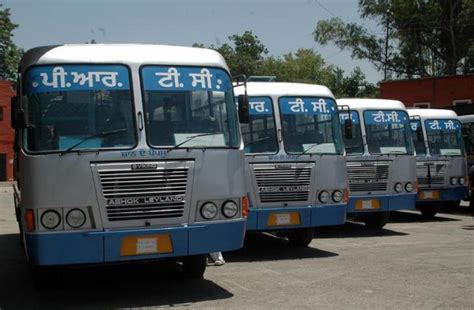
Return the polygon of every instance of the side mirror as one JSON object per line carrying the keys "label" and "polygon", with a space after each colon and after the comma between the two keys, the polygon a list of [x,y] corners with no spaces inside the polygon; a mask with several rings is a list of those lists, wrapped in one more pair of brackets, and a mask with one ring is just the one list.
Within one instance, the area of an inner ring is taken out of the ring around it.
{"label": "side mirror", "polygon": [[238,98],[238,108],[239,118],[239,122],[243,124],[248,124],[250,120],[249,119],[249,99],[247,95],[239,95]]}
{"label": "side mirror", "polygon": [[17,129],[26,128],[28,123],[28,99],[25,95],[21,97],[15,96],[11,98],[11,126],[13,129]]}
{"label": "side mirror", "polygon": [[421,127],[418,127],[416,131],[417,136],[417,140],[419,141],[423,141],[423,137],[424,139],[422,129]]}
{"label": "side mirror", "polygon": [[352,119],[348,118],[347,118],[344,123],[344,135],[346,139],[353,139],[353,123]]}

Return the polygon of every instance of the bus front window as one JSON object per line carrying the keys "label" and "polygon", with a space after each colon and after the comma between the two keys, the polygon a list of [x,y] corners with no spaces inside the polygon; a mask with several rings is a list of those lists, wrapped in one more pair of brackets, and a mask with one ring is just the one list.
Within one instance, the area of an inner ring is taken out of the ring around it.
{"label": "bus front window", "polygon": [[136,138],[130,89],[128,69],[124,66],[112,65],[64,65],[62,66],[39,66],[30,68],[26,75],[26,81],[24,92],[28,99],[29,126],[26,131],[25,147],[27,151],[35,153],[46,152],[61,152],[75,145],[77,149],[132,148],[136,143]]}
{"label": "bus front window", "polygon": [[371,110],[364,112],[364,117],[366,132],[366,136],[369,153],[374,154],[413,154],[412,140],[408,114],[404,111],[386,110]]}
{"label": "bus front window", "polygon": [[431,155],[464,155],[465,153],[461,128],[461,124],[458,120],[452,119],[431,119],[429,120],[425,120],[425,125],[428,143]]}
{"label": "bus front window", "polygon": [[213,68],[183,67],[144,66],[141,71],[144,93],[145,120],[147,128],[147,138],[150,145],[156,147],[181,147],[185,148],[222,147],[238,148],[240,143],[238,135],[238,123],[230,79],[224,70]]}
{"label": "bus front window", "polygon": [[[346,153],[351,155],[358,154],[364,154],[364,149],[361,131],[361,126],[359,116],[357,111],[350,111],[350,117],[352,121],[352,138],[348,139],[344,136],[344,142]],[[344,130],[344,123],[348,117],[348,113],[340,112],[341,125],[341,129]]]}
{"label": "bus front window", "polygon": [[426,150],[424,140],[423,133],[420,120],[414,120],[410,121],[410,126],[412,134],[412,137],[415,149],[417,155],[426,155]]}
{"label": "bus front window", "polygon": [[285,148],[288,153],[299,154],[303,153],[314,154],[342,154],[342,138],[336,103],[333,99],[328,98],[306,97],[280,97],[279,102],[283,133],[284,144]]}
{"label": "bus front window", "polygon": [[275,126],[275,122],[273,110],[272,101],[269,97],[249,97],[249,106],[250,122],[247,124],[241,124],[241,130],[245,145],[245,153],[275,153],[278,151],[277,138]]}

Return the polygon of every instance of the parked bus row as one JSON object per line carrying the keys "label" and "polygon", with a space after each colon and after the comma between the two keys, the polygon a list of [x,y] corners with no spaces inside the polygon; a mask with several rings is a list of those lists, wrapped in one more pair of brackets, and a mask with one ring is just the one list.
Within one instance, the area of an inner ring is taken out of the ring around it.
{"label": "parked bus row", "polygon": [[382,228],[389,219],[390,211],[418,208],[425,216],[434,216],[441,201],[457,201],[466,198],[468,179],[461,124],[454,112],[427,110],[407,110],[400,101],[376,99],[335,99],[328,87],[295,83],[233,81],[224,59],[217,52],[205,49],[151,45],[84,44],[35,48],[25,53],[19,69],[17,95],[12,102],[12,125],[15,129],[15,209],[23,243],[35,282],[51,281],[60,266],[109,263],[162,259],[175,259],[181,262],[186,275],[201,278],[205,272],[207,253],[234,250],[242,247],[245,233],[269,231],[287,237],[292,246],[306,246],[312,241],[315,227],[344,224],[347,215],[360,219],[369,227]]}

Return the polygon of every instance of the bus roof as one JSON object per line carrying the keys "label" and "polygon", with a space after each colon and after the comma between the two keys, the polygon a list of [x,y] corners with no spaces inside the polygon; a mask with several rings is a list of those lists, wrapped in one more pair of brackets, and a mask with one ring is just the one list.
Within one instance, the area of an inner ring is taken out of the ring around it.
{"label": "bus roof", "polygon": [[474,114],[468,114],[470,115],[466,115],[458,116],[458,117],[462,124],[463,123],[474,123]]}
{"label": "bus roof", "polygon": [[368,110],[393,109],[397,109],[406,110],[405,106],[402,102],[397,100],[381,99],[357,98],[342,98],[337,100],[337,105],[344,105],[348,106],[352,109],[363,110]]}
{"label": "bus roof", "polygon": [[[318,96],[334,98],[332,92],[325,86],[318,85],[312,84],[298,83],[278,82],[247,82],[247,94],[250,96]],[[244,94],[244,86],[239,86],[234,89],[235,95],[239,95]]]}
{"label": "bus roof", "polygon": [[422,120],[431,119],[457,119],[459,118],[455,112],[451,110],[441,109],[408,109],[408,114],[411,116],[419,116]]}
{"label": "bus roof", "polygon": [[211,66],[225,68],[228,72],[228,68],[224,59],[218,52],[210,49],[175,46],[162,45],[140,44],[65,44],[67,45],[47,46],[38,47],[28,50],[24,55],[22,61],[22,71],[33,65],[39,64],[94,63],[99,64],[103,63],[136,65],[147,64],[180,65]]}

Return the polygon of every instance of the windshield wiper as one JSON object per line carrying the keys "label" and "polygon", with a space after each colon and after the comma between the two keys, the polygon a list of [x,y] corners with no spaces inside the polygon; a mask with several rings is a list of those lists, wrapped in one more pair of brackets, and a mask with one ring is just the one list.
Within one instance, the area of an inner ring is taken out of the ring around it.
{"label": "windshield wiper", "polygon": [[123,128],[115,130],[107,131],[106,131],[94,134],[86,137],[82,139],[82,140],[63,151],[58,154],[61,156],[65,154],[70,152],[78,146],[87,141],[94,138],[100,137],[104,137],[124,132],[128,131],[127,130],[127,128]]}
{"label": "windshield wiper", "polygon": [[174,146],[169,150],[171,150],[175,149],[188,142],[196,138],[206,136],[214,135],[217,133],[202,133],[204,134],[199,134],[192,136],[187,137],[187,139],[180,143]]}
{"label": "windshield wiper", "polygon": [[245,144],[246,147],[252,145],[256,144],[255,143],[270,139],[271,138],[273,137],[268,136],[266,137],[264,137],[253,141],[249,143]]}
{"label": "windshield wiper", "polygon": [[400,151],[390,151],[385,154],[408,154],[406,152]]}

